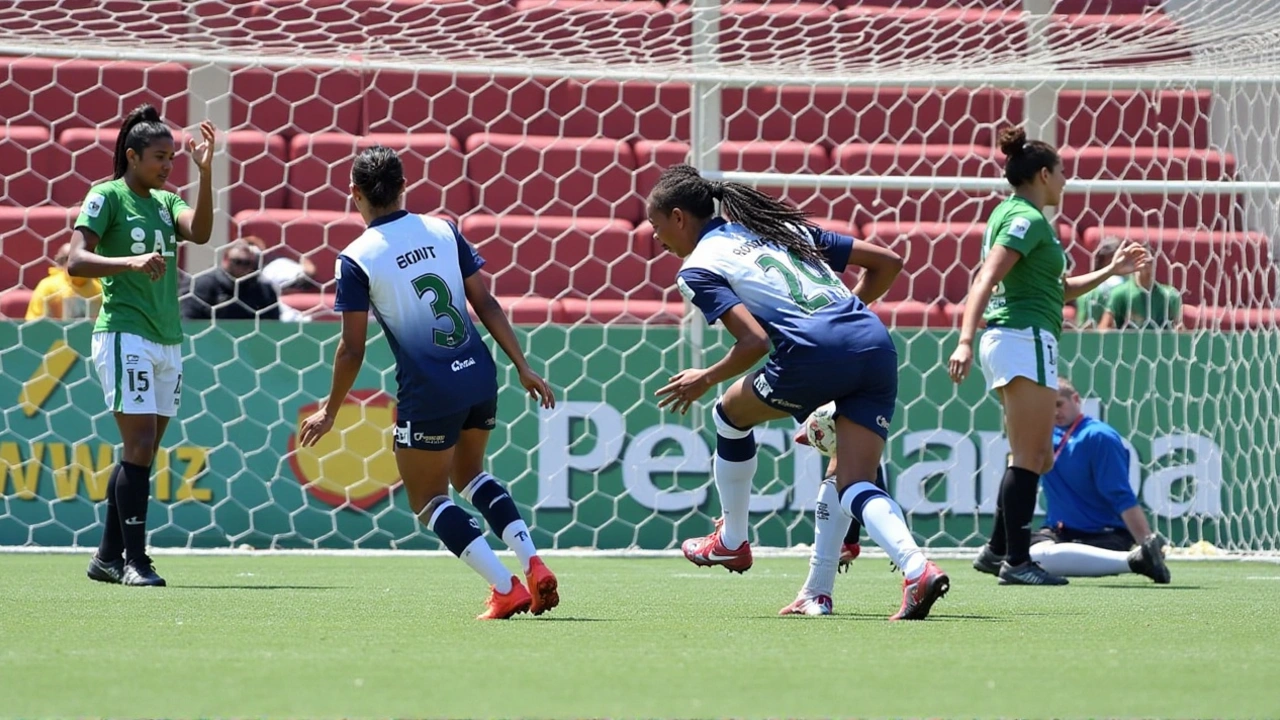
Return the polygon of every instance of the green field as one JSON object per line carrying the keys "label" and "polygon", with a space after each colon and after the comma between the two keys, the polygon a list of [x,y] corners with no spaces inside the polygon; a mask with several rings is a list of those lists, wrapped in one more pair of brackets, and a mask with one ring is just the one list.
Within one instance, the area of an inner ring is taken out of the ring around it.
{"label": "green field", "polygon": [[1280,713],[1280,610],[1280,565],[1259,563],[1175,563],[1174,584],[1160,588],[1136,577],[1074,580],[1069,588],[1003,588],[958,560],[941,563],[953,576],[952,592],[925,623],[887,623],[900,598],[899,582],[883,560],[863,559],[838,580],[834,618],[775,617],[804,578],[804,559],[766,558],[744,576],[693,567],[679,559],[549,559],[562,581],[563,605],[550,615],[490,623],[473,621],[487,589],[453,559],[268,556],[159,558],[158,566],[171,588],[137,589],[93,584],[82,575],[87,555],[0,555],[0,716],[292,717],[733,716],[1277,717]]}

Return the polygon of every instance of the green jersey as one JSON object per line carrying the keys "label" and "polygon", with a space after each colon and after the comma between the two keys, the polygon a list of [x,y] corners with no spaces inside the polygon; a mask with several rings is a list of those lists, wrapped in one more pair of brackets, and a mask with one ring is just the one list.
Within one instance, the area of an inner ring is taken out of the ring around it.
{"label": "green jersey", "polygon": [[1078,298],[1077,303],[1078,312],[1077,319],[1077,324],[1083,327],[1097,327],[1106,311],[1110,308],[1110,297],[1112,290],[1124,282],[1124,278],[1113,276],[1098,286]]}
{"label": "green jersey", "polygon": [[1155,283],[1149,291],[1138,284],[1135,277],[1117,287],[1111,292],[1109,308],[1113,314],[1117,328],[1131,327],[1160,329],[1165,328],[1173,328],[1181,319],[1182,301],[1179,293],[1172,286]]}
{"label": "green jersey", "polygon": [[129,271],[101,278],[103,301],[93,332],[117,332],[134,334],[162,345],[176,345],[182,342],[178,295],[177,240],[177,216],[189,206],[175,193],[153,189],[146,198],[130,190],[122,178],[91,187],[75,225],[76,229],[87,228],[99,237],[95,252],[103,257],[120,257],[159,253],[165,258],[166,268],[163,276],[154,281],[145,273]]}
{"label": "green jersey", "polygon": [[996,286],[983,316],[988,325],[1016,329],[1036,328],[1049,331],[1055,338],[1060,337],[1065,299],[1063,279],[1067,263],[1066,254],[1043,213],[1028,201],[1018,196],[1011,196],[999,205],[990,216],[983,241],[983,259],[995,245],[1004,245],[1021,255],[1001,283]]}

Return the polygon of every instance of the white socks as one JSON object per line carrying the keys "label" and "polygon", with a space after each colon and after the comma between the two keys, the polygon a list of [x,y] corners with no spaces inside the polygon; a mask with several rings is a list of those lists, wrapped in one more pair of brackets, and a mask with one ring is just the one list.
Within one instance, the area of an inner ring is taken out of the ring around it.
{"label": "white socks", "polygon": [[799,595],[803,596],[832,595],[843,541],[852,517],[841,511],[839,497],[834,478],[827,478],[820,486],[815,509],[815,537],[810,562],[810,571]]}
{"label": "white socks", "polygon": [[522,519],[509,523],[502,533],[502,538],[504,542],[515,554],[519,560],[524,573],[528,574],[531,559],[537,554],[537,550],[533,543],[526,523]]}
{"label": "white socks", "polygon": [[869,535],[901,570],[908,581],[915,580],[923,574],[927,560],[915,541],[896,502],[883,491],[870,482],[860,481],[846,488],[840,495],[841,508],[849,518],[858,517],[852,502],[862,497],[861,520]]}
{"label": "white socks", "polygon": [[1031,559],[1040,564],[1045,571],[1059,576],[1080,577],[1096,577],[1131,573],[1127,552],[1108,550],[1079,543],[1064,543],[1040,542],[1031,546]]}
{"label": "white socks", "polygon": [[512,591],[511,572],[504,566],[488,544],[484,537],[479,537],[472,541],[462,553],[459,558],[480,575],[502,595]]}

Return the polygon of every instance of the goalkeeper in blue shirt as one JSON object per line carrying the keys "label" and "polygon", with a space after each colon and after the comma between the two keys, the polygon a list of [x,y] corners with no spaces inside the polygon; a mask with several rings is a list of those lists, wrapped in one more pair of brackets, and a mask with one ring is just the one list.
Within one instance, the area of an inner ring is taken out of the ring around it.
{"label": "goalkeeper in blue shirt", "polygon": [[[1170,573],[1163,556],[1164,539],[1153,533],[1129,481],[1130,454],[1117,431],[1103,421],[1082,414],[1080,396],[1068,380],[1059,377],[1054,436],[1054,465],[1041,479],[1047,509],[1045,526],[1032,536],[1031,558],[1048,572],[1060,576],[1091,577],[1136,573],[1150,578],[1160,585],[1170,583]],[[999,558],[993,560],[984,553],[974,563],[975,569],[994,574],[999,570]]]}

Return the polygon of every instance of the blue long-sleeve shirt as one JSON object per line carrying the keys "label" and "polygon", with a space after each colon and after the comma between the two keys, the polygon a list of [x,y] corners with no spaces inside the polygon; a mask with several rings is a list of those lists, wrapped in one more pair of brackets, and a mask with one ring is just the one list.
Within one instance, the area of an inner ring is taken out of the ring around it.
{"label": "blue long-sleeve shirt", "polygon": [[[1062,448],[1050,472],[1041,478],[1047,506],[1046,524],[1052,528],[1060,524],[1074,531],[1096,533],[1126,527],[1121,514],[1139,503],[1129,483],[1129,453],[1116,430],[1102,421],[1081,415],[1081,421]],[[1058,449],[1068,428],[1056,427],[1053,435],[1054,449]]]}

